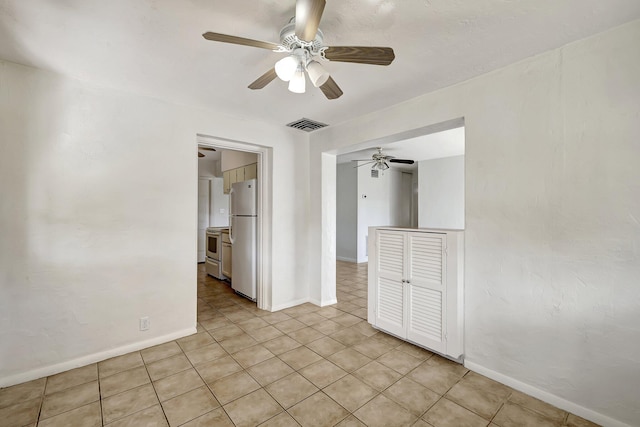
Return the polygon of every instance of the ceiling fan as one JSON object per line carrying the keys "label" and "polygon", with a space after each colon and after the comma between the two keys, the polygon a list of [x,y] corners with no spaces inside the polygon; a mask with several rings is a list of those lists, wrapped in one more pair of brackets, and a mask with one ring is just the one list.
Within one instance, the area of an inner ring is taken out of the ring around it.
{"label": "ceiling fan", "polygon": [[[198,150],[211,151],[216,151],[216,149],[211,147],[200,147],[199,145]],[[205,156],[205,154],[204,154],[199,151],[198,152],[198,158],[206,157]]]}
{"label": "ceiling fan", "polygon": [[398,159],[393,156],[383,154],[381,147],[377,147],[377,152],[373,152],[371,159],[357,160],[351,160],[354,161],[360,161],[367,162],[362,164],[355,166],[356,168],[367,165],[372,165],[371,170],[386,170],[390,167],[388,163],[393,163],[408,164],[410,165],[415,163],[414,160],[404,159]]}
{"label": "ceiling fan", "polygon": [[374,65],[388,65],[396,58],[391,47],[337,46],[324,46],[324,34],[318,27],[326,4],[326,0],[297,0],[295,15],[280,31],[280,44],[261,41],[212,32],[203,33],[203,37],[208,40],[242,45],[268,49],[278,53],[288,54],[276,63],[274,67],[265,73],[247,87],[254,90],[263,88],[277,77],[284,81],[289,82],[288,89],[295,93],[305,93],[305,71],[313,85],[320,88],[324,95],[329,99],[337,99],[344,93],[321,64],[323,60]]}

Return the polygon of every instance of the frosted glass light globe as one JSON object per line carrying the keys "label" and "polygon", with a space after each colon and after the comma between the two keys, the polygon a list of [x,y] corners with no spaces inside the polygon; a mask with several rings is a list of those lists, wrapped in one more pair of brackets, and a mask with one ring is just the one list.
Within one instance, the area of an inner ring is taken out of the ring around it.
{"label": "frosted glass light globe", "polygon": [[275,70],[277,75],[281,80],[286,81],[290,81],[296,72],[299,65],[299,59],[292,55],[284,57],[275,64]]}
{"label": "frosted glass light globe", "polygon": [[323,85],[328,79],[330,75],[319,62],[315,61],[310,61],[307,65],[306,69],[310,80],[315,87],[319,87]]}
{"label": "frosted glass light globe", "polygon": [[306,80],[303,68],[300,66],[295,72],[293,76],[290,80],[288,88],[290,92],[299,93],[304,93],[305,91]]}

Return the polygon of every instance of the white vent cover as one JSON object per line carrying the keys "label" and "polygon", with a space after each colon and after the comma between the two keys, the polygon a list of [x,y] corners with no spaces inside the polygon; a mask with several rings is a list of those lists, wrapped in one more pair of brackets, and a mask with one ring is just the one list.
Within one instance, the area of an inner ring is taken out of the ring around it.
{"label": "white vent cover", "polygon": [[303,118],[287,124],[286,126],[290,127],[304,131],[309,132],[328,126],[327,124],[322,123],[312,120],[305,118]]}
{"label": "white vent cover", "polygon": [[379,170],[377,169],[371,169],[371,178],[378,178],[379,176]]}

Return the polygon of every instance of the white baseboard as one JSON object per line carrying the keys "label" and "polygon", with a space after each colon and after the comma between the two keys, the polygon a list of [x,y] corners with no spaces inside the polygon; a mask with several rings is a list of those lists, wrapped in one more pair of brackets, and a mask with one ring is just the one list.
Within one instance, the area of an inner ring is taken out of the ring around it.
{"label": "white baseboard", "polygon": [[520,391],[559,408],[572,413],[595,423],[609,427],[633,427],[629,425],[565,399],[500,373],[465,359],[464,366],[471,370],[510,387],[516,390]]}
{"label": "white baseboard", "polygon": [[6,377],[0,379],[0,387],[5,387],[52,375],[72,369],[84,366],[118,356],[167,342],[197,333],[196,326],[189,328],[146,340],[133,343],[88,355],[52,365],[42,367]]}
{"label": "white baseboard", "polygon": [[304,303],[311,302],[309,298],[301,298],[303,299],[296,300],[281,304],[277,305],[272,305],[271,310],[273,312],[279,311],[288,308],[296,306]]}
{"label": "white baseboard", "polygon": [[356,263],[356,259],[354,258],[350,258],[338,256],[336,256],[336,260],[341,261],[349,262],[354,263]]}
{"label": "white baseboard", "polygon": [[337,298],[334,298],[322,301],[316,299],[310,298],[308,302],[309,302],[320,307],[323,307],[337,303]]}
{"label": "white baseboard", "polygon": [[324,301],[320,304],[315,304],[323,307],[330,305],[337,304],[337,298],[335,298],[328,300]]}
{"label": "white baseboard", "polygon": [[329,300],[324,301],[320,301],[313,298],[304,298],[302,299],[296,300],[282,304],[272,306],[270,311],[274,312],[306,303],[311,303],[320,307],[323,307],[329,305],[336,304],[338,299],[334,298]]}

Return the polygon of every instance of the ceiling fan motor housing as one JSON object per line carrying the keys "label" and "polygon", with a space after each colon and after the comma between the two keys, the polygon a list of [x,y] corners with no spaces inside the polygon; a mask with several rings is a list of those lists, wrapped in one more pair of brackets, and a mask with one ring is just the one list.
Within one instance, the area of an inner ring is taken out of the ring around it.
{"label": "ceiling fan motor housing", "polygon": [[280,44],[286,51],[291,52],[298,48],[303,48],[314,56],[319,55],[323,46],[323,32],[318,28],[315,39],[311,42],[306,42],[298,38],[295,34],[295,22],[290,22],[280,31]]}

